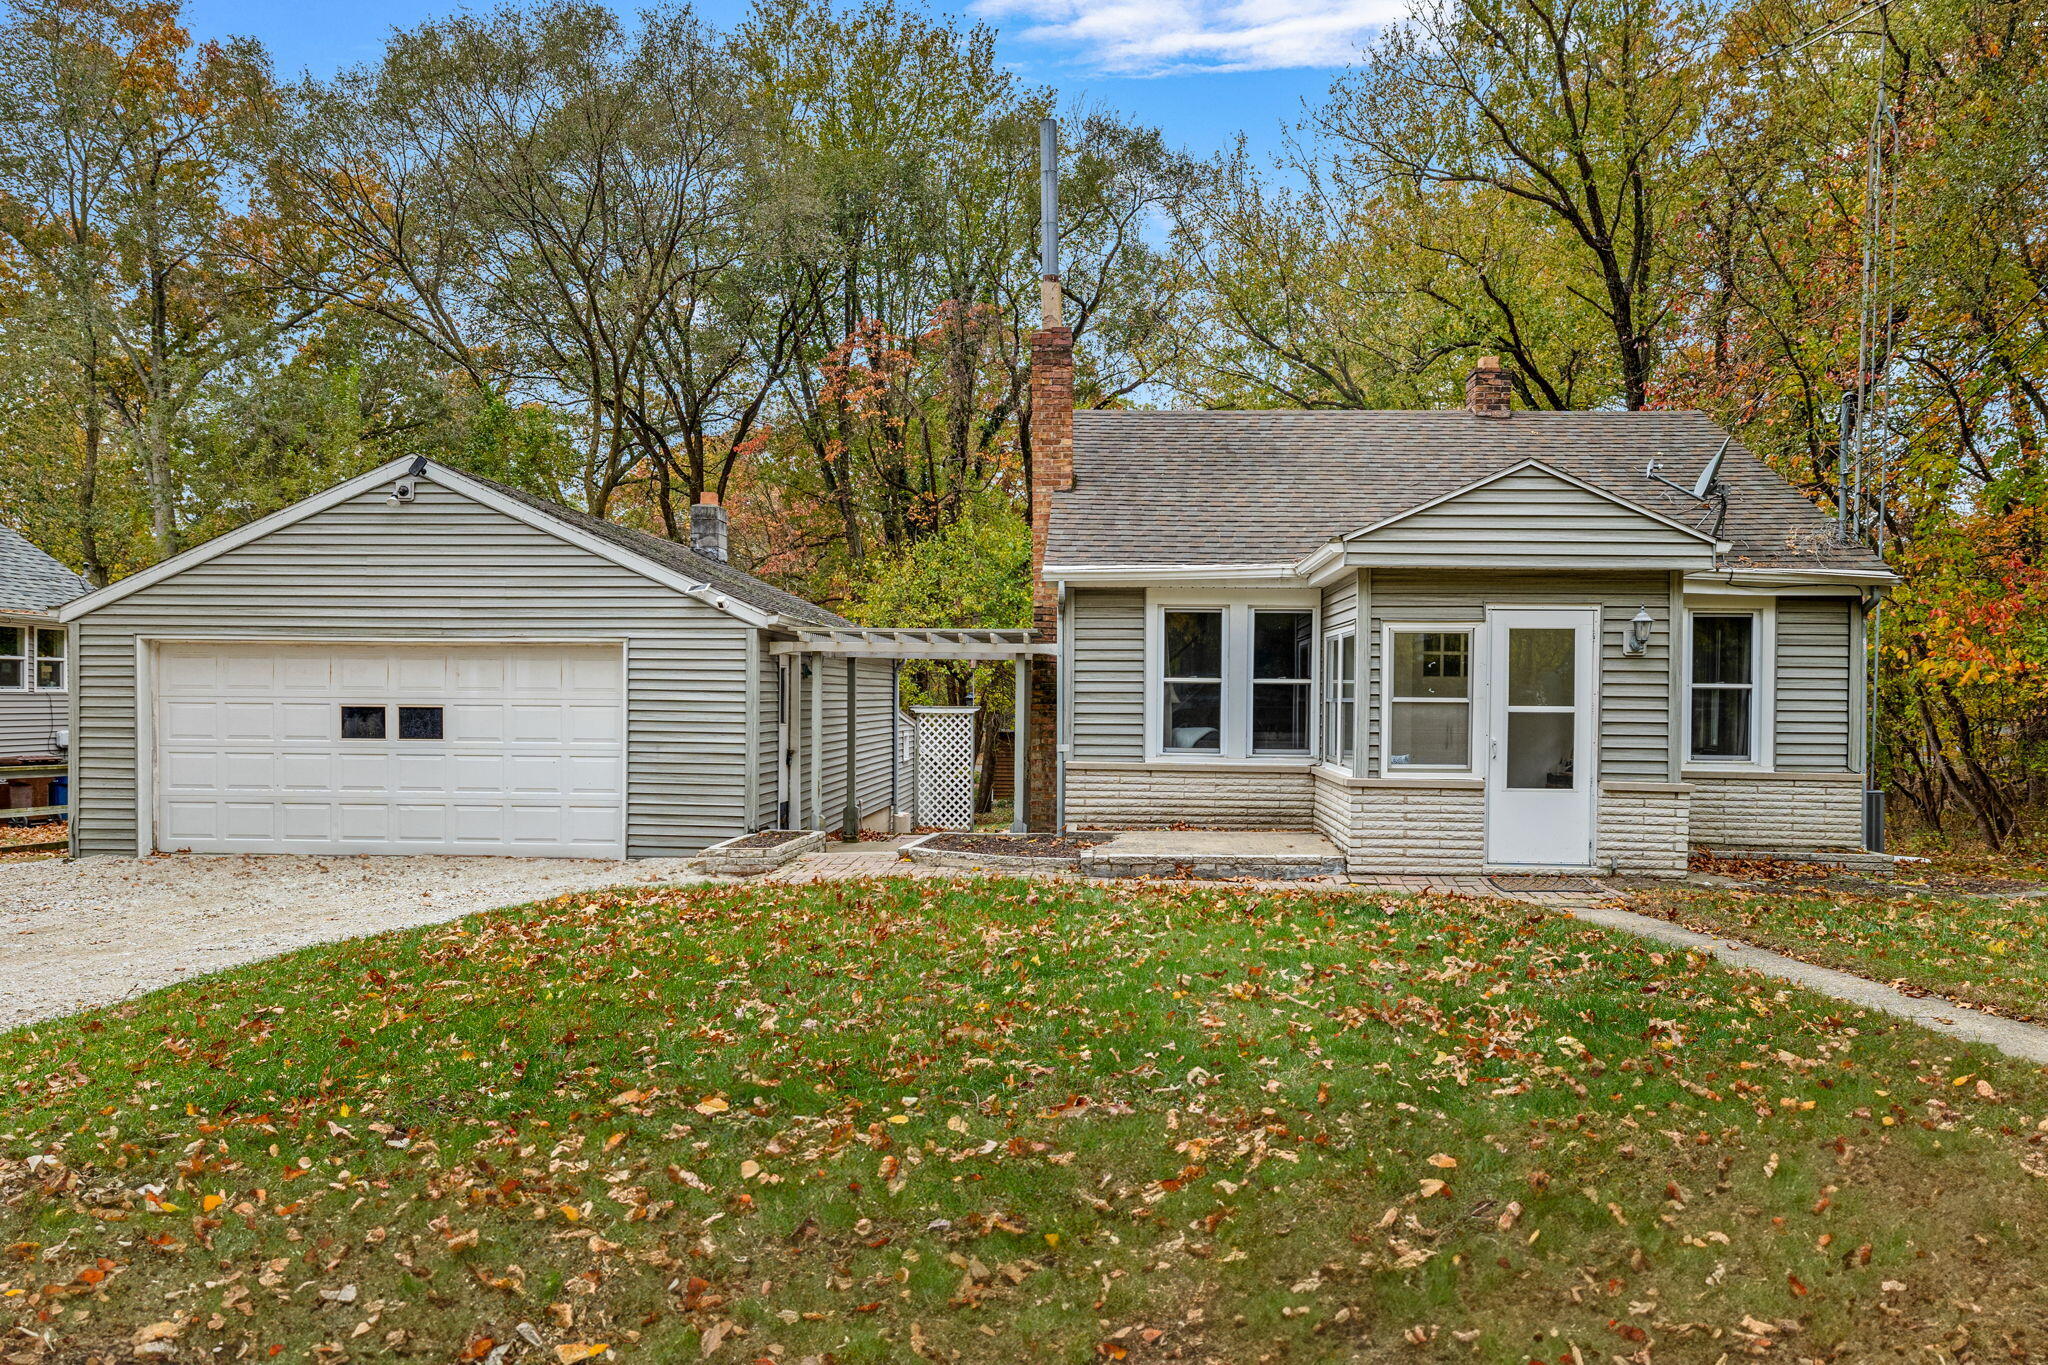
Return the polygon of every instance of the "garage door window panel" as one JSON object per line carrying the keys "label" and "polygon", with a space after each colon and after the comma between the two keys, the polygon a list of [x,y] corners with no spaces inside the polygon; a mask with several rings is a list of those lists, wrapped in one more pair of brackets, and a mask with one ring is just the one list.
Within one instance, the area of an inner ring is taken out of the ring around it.
{"label": "garage door window panel", "polygon": [[401,705],[399,709],[399,739],[404,740],[439,740],[443,738],[443,708],[439,706]]}
{"label": "garage door window panel", "polygon": [[345,740],[382,740],[386,738],[386,708],[382,706],[352,705],[341,705],[340,710],[340,737]]}

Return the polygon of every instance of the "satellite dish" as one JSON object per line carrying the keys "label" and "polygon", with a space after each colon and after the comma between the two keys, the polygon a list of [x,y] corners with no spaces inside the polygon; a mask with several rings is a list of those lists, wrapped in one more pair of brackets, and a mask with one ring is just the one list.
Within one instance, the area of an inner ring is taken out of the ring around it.
{"label": "satellite dish", "polygon": [[1726,438],[1706,465],[1691,491],[1691,495],[1695,500],[1706,501],[1712,494],[1715,487],[1718,471],[1721,466],[1726,451],[1732,439],[1732,435]]}
{"label": "satellite dish", "polygon": [[1716,477],[1732,439],[1732,434],[1727,436],[1701,472],[1694,485],[1690,489],[1661,474],[1657,460],[1652,459],[1645,471],[1646,477],[1687,495],[1698,502],[1705,502],[1724,492]]}

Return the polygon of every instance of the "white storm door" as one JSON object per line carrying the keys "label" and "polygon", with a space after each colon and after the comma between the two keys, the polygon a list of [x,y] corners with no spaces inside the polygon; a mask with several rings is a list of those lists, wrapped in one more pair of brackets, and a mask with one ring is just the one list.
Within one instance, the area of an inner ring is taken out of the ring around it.
{"label": "white storm door", "polygon": [[164,642],[154,650],[155,849],[201,853],[401,854],[624,857],[624,661],[619,644],[407,644],[380,642]]}
{"label": "white storm door", "polygon": [[1598,616],[1592,609],[1496,609],[1489,613],[1489,723],[1486,782],[1487,863],[1501,867],[1587,868],[1592,860],[1596,751],[1595,687],[1597,671]]}

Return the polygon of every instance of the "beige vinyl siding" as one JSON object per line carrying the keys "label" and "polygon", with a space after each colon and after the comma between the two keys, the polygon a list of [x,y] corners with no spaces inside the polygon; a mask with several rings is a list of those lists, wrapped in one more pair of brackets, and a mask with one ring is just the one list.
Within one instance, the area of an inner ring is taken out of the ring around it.
{"label": "beige vinyl siding", "polygon": [[376,489],[158,582],[81,619],[74,628],[76,683],[81,692],[74,752],[77,852],[130,855],[136,851],[136,640],[137,636],[396,639],[627,638],[627,855],[681,854],[747,830],[747,624],[433,483],[422,483],[417,503],[395,508]]}
{"label": "beige vinyl siding", "polygon": [[54,732],[69,726],[69,693],[57,691],[0,691],[0,758],[50,755],[54,753]]}
{"label": "beige vinyl siding", "polygon": [[[1597,606],[1603,622],[1599,647],[1600,778],[1663,781],[1669,777],[1671,579],[1663,573],[1579,575],[1389,570],[1374,571],[1370,601],[1372,628],[1367,660],[1368,772],[1379,773],[1382,629],[1386,623],[1419,622],[1483,625],[1486,606]],[[1631,619],[1646,606],[1655,622],[1647,653],[1638,657],[1622,656],[1621,641]]]}
{"label": "beige vinyl siding", "polygon": [[1346,563],[1370,566],[1441,565],[1448,569],[1507,568],[1658,570],[1713,568],[1711,543],[1542,470],[1526,469],[1502,477],[1380,527],[1347,545]]}
{"label": "beige vinyl siding", "polygon": [[1847,770],[1851,767],[1850,710],[1852,660],[1850,614],[1854,607],[1848,598],[1779,597],[1775,617],[1774,734],[1774,767],[1783,770]]}
{"label": "beige vinyl siding", "polygon": [[[806,828],[839,829],[846,796],[846,658],[813,657],[810,676],[803,679],[797,739],[804,746],[799,756],[800,814]],[[863,660],[855,662],[857,716],[855,734],[858,805],[862,816],[887,808],[890,798],[890,708],[895,699],[893,671],[887,661]],[[823,679],[822,752],[811,747],[813,706],[812,689]],[[818,762],[822,789],[822,810],[812,811],[811,766]]]}
{"label": "beige vinyl siding", "polygon": [[1353,570],[1323,589],[1321,603],[1321,628],[1325,635],[1342,632],[1353,627],[1356,622],[1359,597],[1359,571]]}
{"label": "beige vinyl siding", "polygon": [[1142,590],[1117,591],[1078,589],[1071,596],[1068,623],[1072,654],[1071,743],[1075,760],[1139,760],[1145,756],[1144,739],[1145,595]]}

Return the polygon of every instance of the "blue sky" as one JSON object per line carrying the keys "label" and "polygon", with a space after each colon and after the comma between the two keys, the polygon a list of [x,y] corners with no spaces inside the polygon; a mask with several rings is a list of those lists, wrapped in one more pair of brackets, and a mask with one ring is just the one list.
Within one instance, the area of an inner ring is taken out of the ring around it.
{"label": "blue sky", "polygon": [[[1319,101],[1334,74],[1377,26],[1400,12],[1400,0],[932,0],[932,8],[990,22],[1002,33],[1001,55],[1027,79],[1057,87],[1065,99],[1109,104],[1163,128],[1171,140],[1200,154],[1222,149],[1242,130],[1261,152],[1278,144],[1282,125],[1299,119],[1303,100]],[[390,29],[471,6],[442,0],[187,0],[186,15],[195,36],[250,35],[267,44],[282,76],[308,69],[318,76],[374,57]],[[715,23],[727,23],[746,9],[745,0],[700,0],[698,12]]]}

